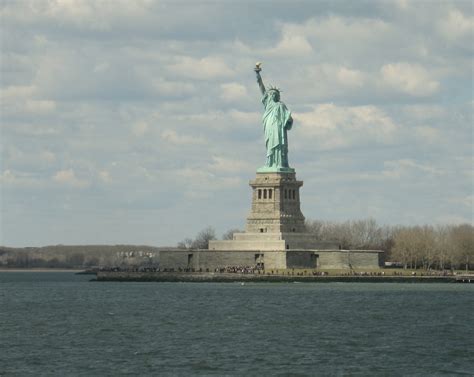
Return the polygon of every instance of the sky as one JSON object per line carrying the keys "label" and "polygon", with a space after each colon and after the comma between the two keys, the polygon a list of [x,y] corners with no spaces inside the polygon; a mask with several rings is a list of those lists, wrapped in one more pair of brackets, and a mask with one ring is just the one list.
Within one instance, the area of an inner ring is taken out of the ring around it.
{"label": "sky", "polygon": [[232,228],[244,229],[252,197],[248,183],[265,161],[261,97],[252,68],[261,60],[264,84],[281,87],[283,101],[292,112],[294,123],[289,135],[289,162],[304,185],[301,190],[302,211],[306,218],[341,222],[354,219],[374,218],[379,224],[396,225],[473,223],[473,63],[474,27],[472,1],[164,1],[8,0],[0,2],[1,32],[0,246],[38,246],[56,244],[132,244],[170,246],[210,225],[220,235]]}

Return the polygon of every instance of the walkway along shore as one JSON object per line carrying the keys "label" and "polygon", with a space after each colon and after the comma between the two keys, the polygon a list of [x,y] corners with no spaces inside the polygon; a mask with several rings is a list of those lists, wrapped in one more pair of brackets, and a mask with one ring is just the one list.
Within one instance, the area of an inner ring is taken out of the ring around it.
{"label": "walkway along shore", "polygon": [[163,272],[133,272],[111,271],[98,271],[96,277],[96,281],[137,282],[322,282],[356,282],[419,283],[437,283],[474,282],[474,275],[456,276],[374,276],[347,275],[343,276],[327,275],[323,276],[305,275],[259,274],[221,273]]}

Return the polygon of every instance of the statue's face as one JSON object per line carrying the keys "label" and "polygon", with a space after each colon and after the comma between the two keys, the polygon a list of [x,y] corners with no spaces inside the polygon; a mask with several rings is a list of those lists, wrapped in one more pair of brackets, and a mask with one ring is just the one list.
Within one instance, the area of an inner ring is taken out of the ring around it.
{"label": "statue's face", "polygon": [[280,99],[280,95],[278,91],[273,90],[270,92],[271,98],[274,100],[272,101],[278,102]]}

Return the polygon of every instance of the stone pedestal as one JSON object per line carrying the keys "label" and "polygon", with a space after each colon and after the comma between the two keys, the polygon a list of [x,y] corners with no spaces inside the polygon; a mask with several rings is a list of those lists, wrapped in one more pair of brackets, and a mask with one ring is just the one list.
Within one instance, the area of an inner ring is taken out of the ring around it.
{"label": "stone pedestal", "polygon": [[262,173],[258,172],[255,180],[249,181],[252,188],[252,205],[250,214],[247,219],[246,232],[251,233],[301,233],[305,231],[304,224],[305,219],[300,209],[300,199],[299,190],[304,182],[296,180],[295,172],[282,173],[278,172]]}

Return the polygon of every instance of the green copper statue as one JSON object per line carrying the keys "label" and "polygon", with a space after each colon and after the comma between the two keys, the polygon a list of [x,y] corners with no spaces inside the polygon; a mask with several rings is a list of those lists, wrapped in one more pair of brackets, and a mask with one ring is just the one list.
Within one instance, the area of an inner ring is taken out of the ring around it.
{"label": "green copper statue", "polygon": [[261,68],[261,63],[257,63],[255,69],[259,86],[263,96],[262,101],[264,108],[264,114],[262,119],[264,131],[267,152],[266,155],[266,165],[257,171],[261,172],[295,171],[289,167],[288,160],[288,146],[287,131],[291,129],[293,121],[291,113],[283,102],[280,101],[280,89],[271,87],[267,90],[264,85],[260,74]]}

